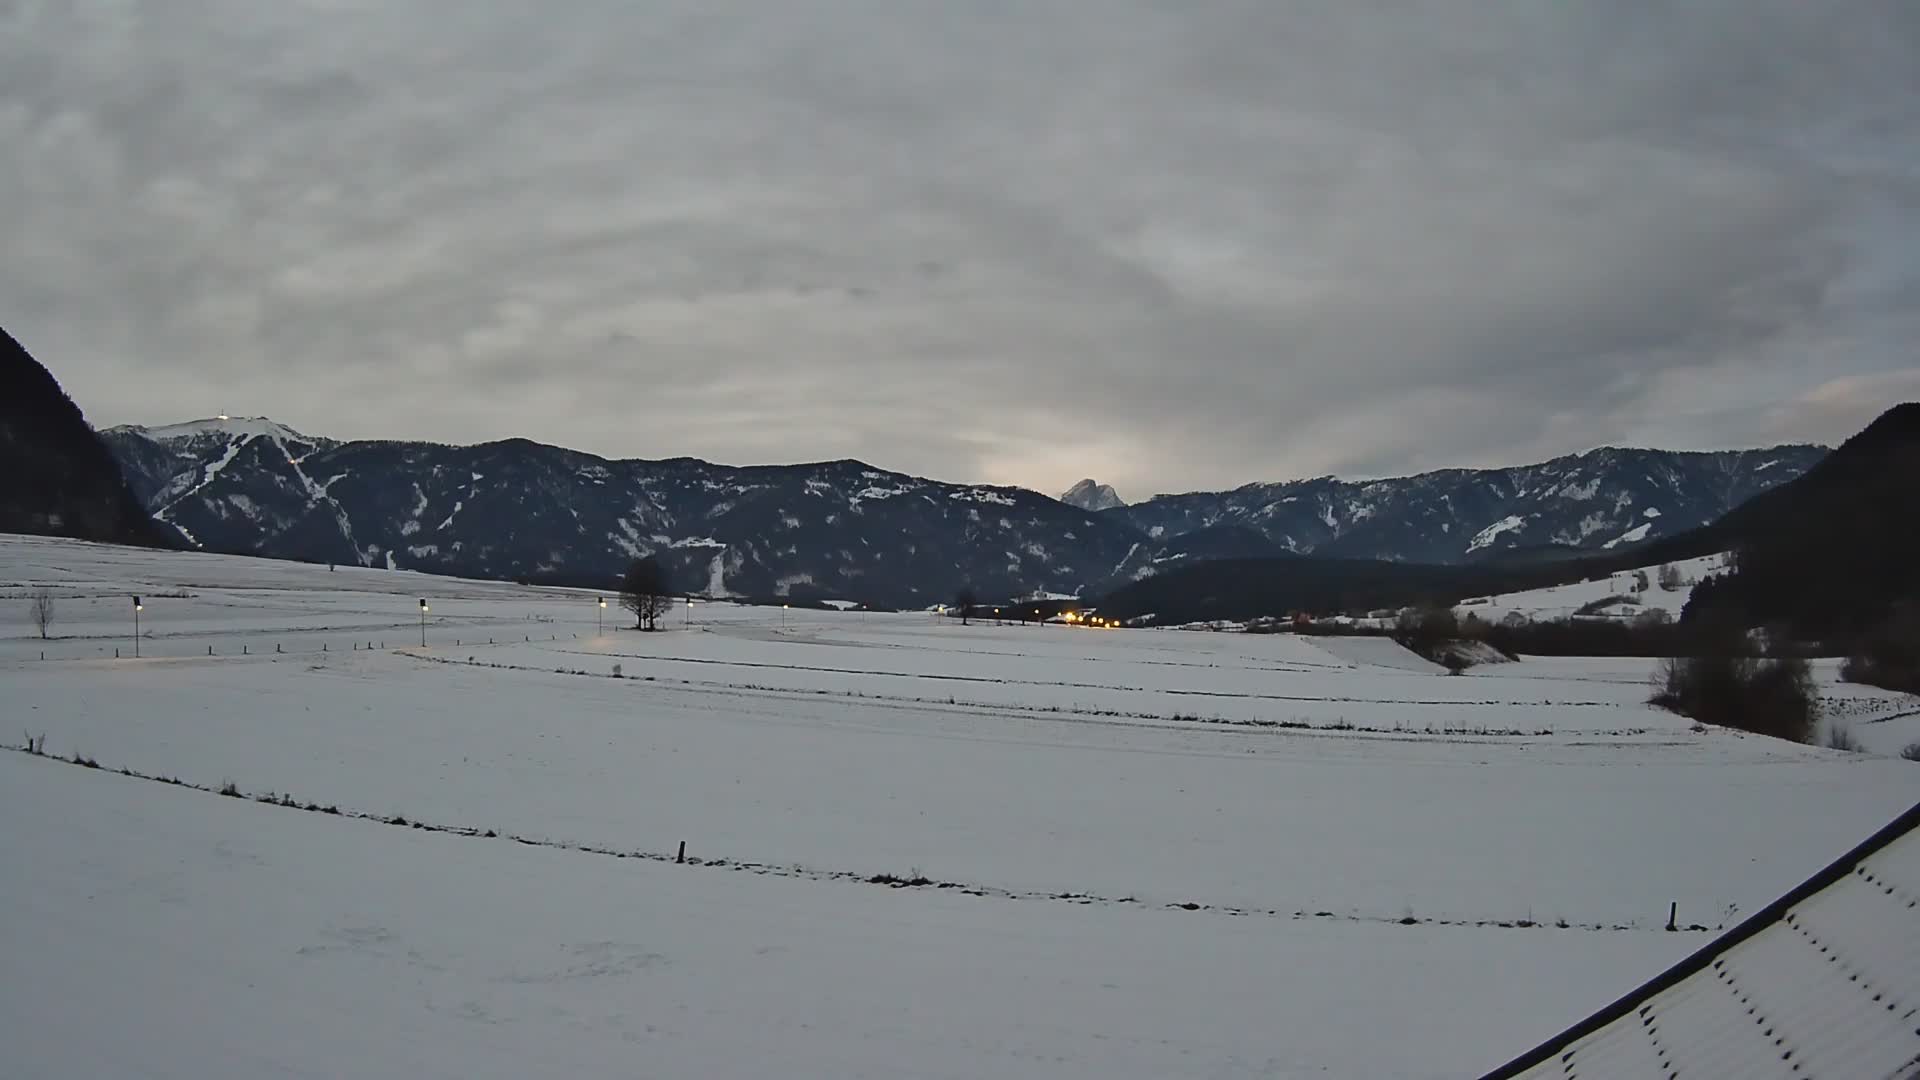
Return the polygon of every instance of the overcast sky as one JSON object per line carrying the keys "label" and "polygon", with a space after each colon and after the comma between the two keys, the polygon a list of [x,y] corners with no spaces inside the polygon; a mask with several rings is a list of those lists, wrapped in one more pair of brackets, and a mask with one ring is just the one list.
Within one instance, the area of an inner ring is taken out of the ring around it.
{"label": "overcast sky", "polygon": [[1920,397],[1920,10],[1913,0],[1376,2],[1261,0],[548,0],[0,0],[0,322],[57,375],[96,425],[261,413],[315,434],[470,442],[519,435],[605,454],[758,463],[853,457],[922,475],[1059,490],[1086,474],[1130,496],[1335,472],[1355,476],[1528,461],[1606,443],[1698,448],[1844,439],[1889,403]]}

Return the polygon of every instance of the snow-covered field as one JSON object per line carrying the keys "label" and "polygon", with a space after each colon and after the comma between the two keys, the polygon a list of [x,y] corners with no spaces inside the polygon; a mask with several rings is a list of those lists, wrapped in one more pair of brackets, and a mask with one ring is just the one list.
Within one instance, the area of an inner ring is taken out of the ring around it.
{"label": "snow-covered field", "polygon": [[[0,536],[0,728],[102,769],[0,753],[2,953],[10,958],[0,1012],[8,1075],[412,1075],[1471,1076],[1549,1035],[1703,943],[1707,933],[1663,931],[1670,901],[1685,925],[1716,926],[1766,902],[1920,798],[1920,765],[1693,728],[1645,705],[1649,661],[1531,660],[1452,679],[1386,644],[1262,635],[957,624],[934,616],[696,605],[644,636],[610,603],[603,634],[590,593]],[[1831,683],[1826,688],[1855,707],[1854,734],[1892,746],[1920,702]],[[218,796],[228,785],[341,809],[339,817]],[[50,641],[34,634],[26,598],[43,585],[57,597]],[[130,660],[134,593],[143,596],[141,660]],[[122,768],[208,790],[112,774]],[[431,606],[422,650],[418,599]]]}
{"label": "snow-covered field", "polygon": [[[1723,553],[1671,563],[1678,573],[1676,588],[1666,589],[1659,584],[1660,565],[1620,571],[1608,576],[1575,583],[1515,593],[1470,598],[1454,609],[1463,618],[1470,614],[1485,621],[1498,622],[1514,614],[1541,621],[1573,617],[1587,605],[1612,600],[1599,614],[1628,618],[1659,609],[1677,618],[1689,599],[1694,585],[1725,568],[1726,557]],[[1643,574],[1648,587],[1639,588]]]}

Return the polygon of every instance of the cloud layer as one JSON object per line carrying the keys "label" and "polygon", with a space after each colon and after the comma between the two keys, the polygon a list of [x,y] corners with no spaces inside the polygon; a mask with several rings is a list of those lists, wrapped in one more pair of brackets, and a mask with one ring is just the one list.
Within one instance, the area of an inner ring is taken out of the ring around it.
{"label": "cloud layer", "polygon": [[1057,489],[1092,474],[1134,495],[1322,473],[1372,474],[1519,461],[1609,442],[1687,446],[1844,438],[1892,400],[1920,391],[1920,7],[1897,0],[1729,0],[1457,5],[1229,0],[1173,5],[1131,0],[460,3],[0,0],[0,320],[52,368],[98,424],[254,412],[335,437],[536,438],[614,456],[692,455],[739,463],[851,456],[923,474]]}

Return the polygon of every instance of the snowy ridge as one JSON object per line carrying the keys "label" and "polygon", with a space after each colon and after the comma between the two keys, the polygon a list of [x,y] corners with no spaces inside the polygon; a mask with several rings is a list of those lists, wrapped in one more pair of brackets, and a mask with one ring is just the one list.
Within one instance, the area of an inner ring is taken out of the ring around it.
{"label": "snowy ridge", "polygon": [[224,436],[235,439],[268,436],[290,442],[311,444],[331,441],[308,437],[289,427],[265,417],[217,417],[154,427],[135,425],[121,425],[107,429],[104,433],[137,434],[156,441],[165,442],[214,436]]}

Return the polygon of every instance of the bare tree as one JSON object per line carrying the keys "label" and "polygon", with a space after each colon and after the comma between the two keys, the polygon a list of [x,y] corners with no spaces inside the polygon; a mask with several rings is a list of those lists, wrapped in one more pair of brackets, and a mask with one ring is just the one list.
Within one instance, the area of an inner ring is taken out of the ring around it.
{"label": "bare tree", "polygon": [[1661,589],[1665,591],[1675,591],[1681,587],[1683,583],[1682,574],[1680,568],[1670,563],[1659,566],[1657,580]]}
{"label": "bare tree", "polygon": [[964,586],[956,592],[954,603],[959,610],[964,625],[968,624],[972,611],[978,604],[977,592],[970,586]]}
{"label": "bare tree", "polygon": [[49,629],[55,618],[55,607],[53,597],[48,589],[42,588],[35,593],[32,600],[31,611],[32,620],[42,640],[47,640]]}
{"label": "bare tree", "polygon": [[670,590],[665,572],[656,558],[650,556],[632,561],[620,585],[621,606],[637,615],[636,629],[650,631],[656,629],[658,617],[666,611],[671,602]]}

